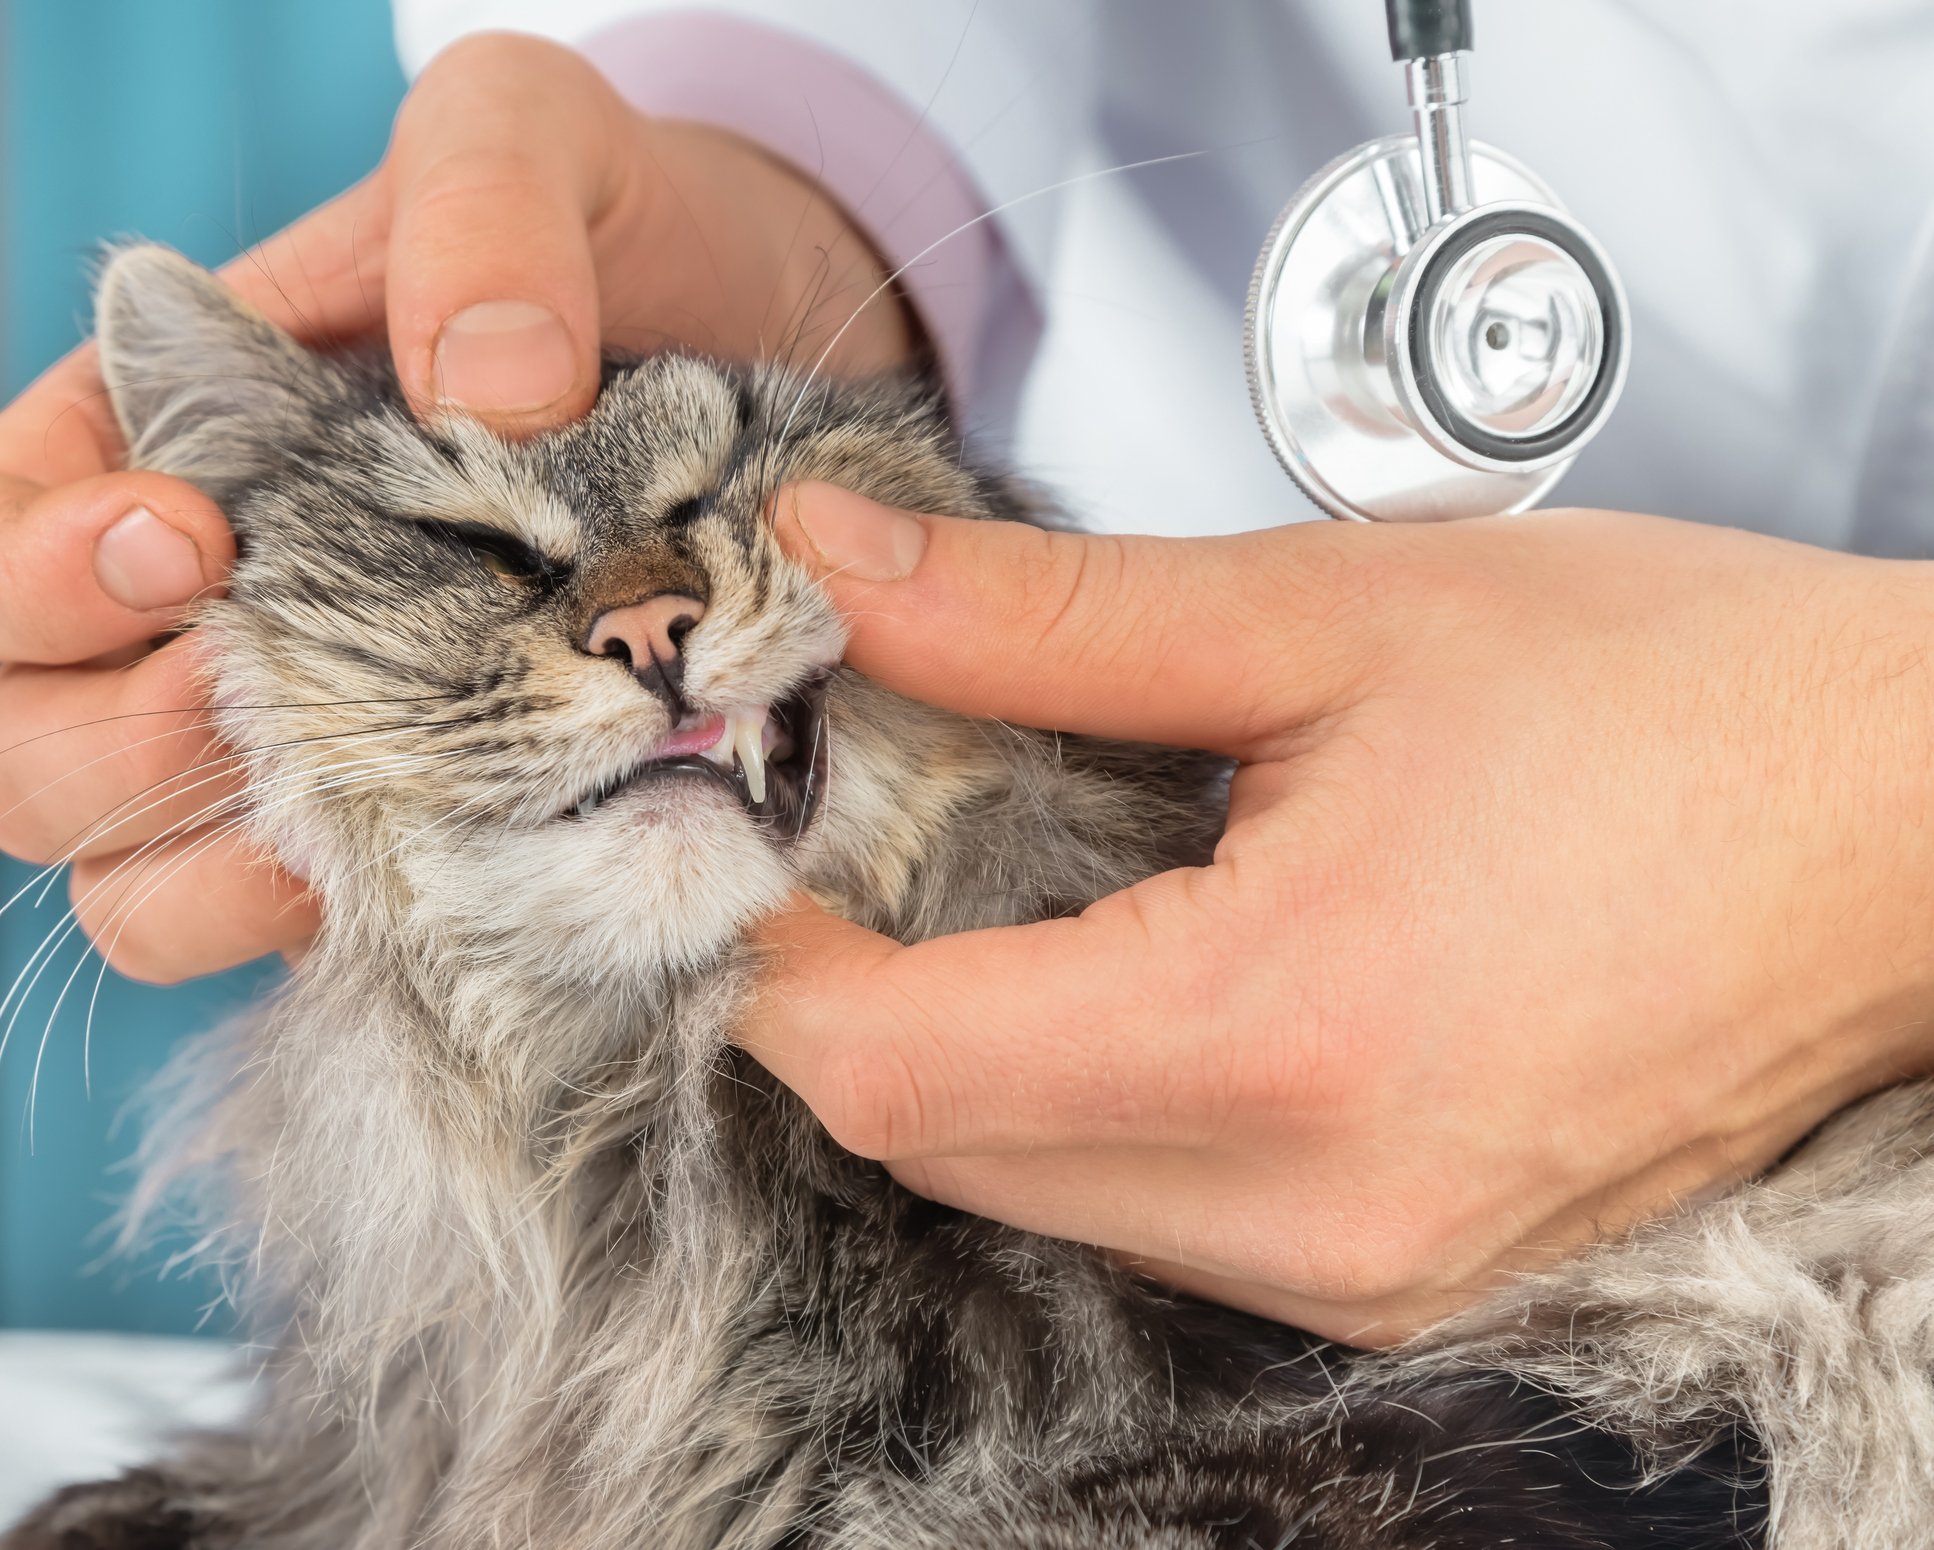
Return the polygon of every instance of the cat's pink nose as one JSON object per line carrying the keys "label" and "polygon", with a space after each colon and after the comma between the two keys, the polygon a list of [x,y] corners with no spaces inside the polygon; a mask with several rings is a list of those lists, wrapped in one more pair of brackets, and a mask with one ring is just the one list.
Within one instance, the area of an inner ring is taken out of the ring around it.
{"label": "cat's pink nose", "polygon": [[684,676],[683,639],[705,614],[705,603],[684,594],[666,593],[635,603],[605,610],[595,618],[583,646],[590,655],[615,657],[626,663],[640,683],[675,709],[679,707]]}

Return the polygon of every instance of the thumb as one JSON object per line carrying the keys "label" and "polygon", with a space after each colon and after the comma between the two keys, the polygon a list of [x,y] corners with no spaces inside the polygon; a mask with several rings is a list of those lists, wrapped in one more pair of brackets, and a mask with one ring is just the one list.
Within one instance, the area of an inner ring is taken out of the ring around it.
{"label": "thumb", "polygon": [[1201,881],[1164,873],[1075,917],[971,931],[906,946],[843,920],[801,898],[760,924],[754,940],[765,961],[758,988],[733,1037],[738,1044],[802,1098],[846,1149],[883,1160],[1032,1150],[1050,1133],[1059,1141],[1112,1139],[1132,1108],[1095,1103],[1097,1060],[1128,1090],[1151,1090],[1172,1071],[1176,1009],[1201,1005],[1218,984],[1220,952],[1185,950],[1165,960],[1148,951],[1152,932],[1189,944],[1199,940]]}
{"label": "thumb", "polygon": [[386,285],[389,336],[400,379],[416,411],[458,408],[503,431],[528,433],[567,422],[588,411],[599,385],[600,317],[589,227],[608,200],[618,104],[595,71],[571,52],[529,39],[487,35],[462,41],[431,62],[404,106],[384,174],[391,182],[393,220]]}
{"label": "thumb", "polygon": [[0,476],[0,663],[71,664],[142,642],[179,625],[184,607],[221,589],[234,558],[234,539],[219,510],[198,489],[151,471],[98,476],[46,491]]}
{"label": "thumb", "polygon": [[898,692],[963,713],[1080,733],[1134,738],[1255,758],[1286,732],[1332,710],[1368,678],[1378,626],[1364,582],[1385,531],[1313,522],[1230,538],[1172,539],[1053,532],[1020,523],[961,519],[896,511],[831,485],[811,483],[781,491],[774,504],[775,536],[790,556],[821,579],[850,624],[848,662]]}

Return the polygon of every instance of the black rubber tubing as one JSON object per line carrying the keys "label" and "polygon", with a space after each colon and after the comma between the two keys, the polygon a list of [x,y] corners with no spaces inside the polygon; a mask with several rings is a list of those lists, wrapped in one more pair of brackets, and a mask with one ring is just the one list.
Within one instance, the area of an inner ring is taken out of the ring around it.
{"label": "black rubber tubing", "polygon": [[1385,0],[1393,60],[1399,62],[1473,48],[1473,30],[1469,0]]}

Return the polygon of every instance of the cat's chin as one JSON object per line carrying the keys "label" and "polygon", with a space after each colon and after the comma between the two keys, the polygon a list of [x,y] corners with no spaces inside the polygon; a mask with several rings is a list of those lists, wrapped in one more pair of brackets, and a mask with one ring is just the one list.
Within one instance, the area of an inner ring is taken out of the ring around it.
{"label": "cat's chin", "polygon": [[697,780],[668,779],[642,784],[587,818],[500,831],[398,858],[416,918],[442,936],[515,944],[516,955],[568,979],[597,981],[694,969],[715,961],[759,918],[781,905],[794,882],[781,850],[729,792]]}

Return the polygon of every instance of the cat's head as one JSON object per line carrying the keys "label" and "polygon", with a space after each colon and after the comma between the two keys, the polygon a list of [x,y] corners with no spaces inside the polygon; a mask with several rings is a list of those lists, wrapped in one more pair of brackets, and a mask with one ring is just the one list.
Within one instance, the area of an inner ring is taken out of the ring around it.
{"label": "cat's head", "polygon": [[[767,508],[782,484],[821,478],[912,509],[985,517],[1005,510],[1000,486],[968,468],[933,396],[906,383],[840,387],[669,354],[611,368],[595,410],[569,429],[510,444],[455,416],[423,425],[408,413],[383,355],[318,356],[263,320],[206,272],[163,248],[121,251],[106,269],[97,304],[102,370],[136,463],[197,482],[224,505],[241,553],[228,596],[201,613],[220,727],[247,759],[254,830],[319,889],[338,918],[574,976],[702,963],[803,880],[862,920],[907,933],[1053,908],[1069,867],[1106,887],[1149,865],[1103,835],[1124,803],[1113,773],[1057,757],[1049,741],[988,730],[887,694],[839,666],[843,628],[823,593],[774,543]],[[950,850],[1005,880],[1013,903],[950,919],[936,904]]]}

